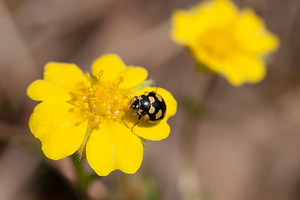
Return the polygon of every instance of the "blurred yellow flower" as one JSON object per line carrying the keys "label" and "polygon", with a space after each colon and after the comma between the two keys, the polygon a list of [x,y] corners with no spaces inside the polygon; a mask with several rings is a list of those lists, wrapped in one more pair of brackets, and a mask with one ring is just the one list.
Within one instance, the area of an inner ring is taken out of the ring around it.
{"label": "blurred yellow flower", "polygon": [[[103,176],[107,175],[112,171],[118,169],[126,173],[135,173],[141,165],[143,154],[143,146],[140,137],[151,140],[160,140],[168,137],[170,130],[167,120],[176,113],[177,104],[175,100],[169,92],[161,88],[157,88],[147,87],[137,91],[135,89],[142,85],[147,76],[147,72],[144,68],[131,66],[127,67],[118,56],[110,53],[99,58],[93,63],[91,76],[88,74],[84,75],[78,67],[74,64],[50,62],[45,67],[44,80],[38,80],[34,82],[28,87],[27,94],[31,99],[42,102],[36,106],[30,118],[29,125],[30,129],[34,136],[41,140],[43,151],[48,158],[56,160],[61,159],[79,151],[82,157],[86,157],[88,162],[98,175]],[[146,91],[155,91],[163,97],[167,106],[167,113],[165,118],[157,123],[150,123],[142,122],[137,124],[132,131],[131,128],[138,119],[128,113],[131,98],[136,95],[141,95]]]}
{"label": "blurred yellow flower", "polygon": [[268,31],[263,20],[256,15],[251,9],[246,9],[241,11],[229,0],[213,0],[201,3],[188,11],[180,10],[176,11],[172,17],[173,27],[171,33],[171,37],[176,43],[187,46],[192,52],[194,56],[200,63],[207,67],[212,71],[221,74],[234,86],[238,86],[244,83],[256,83],[260,81],[265,77],[266,71],[264,57],[277,49],[279,45],[279,39],[273,34]]}

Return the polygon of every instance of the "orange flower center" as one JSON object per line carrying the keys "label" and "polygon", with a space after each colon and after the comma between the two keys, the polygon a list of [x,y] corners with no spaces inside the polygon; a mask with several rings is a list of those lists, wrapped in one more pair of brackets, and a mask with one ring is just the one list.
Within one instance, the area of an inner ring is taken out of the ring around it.
{"label": "orange flower center", "polygon": [[88,73],[86,76],[90,80],[85,82],[80,83],[77,92],[71,93],[72,99],[69,103],[75,106],[73,108],[78,110],[80,115],[88,119],[91,126],[95,128],[104,120],[119,120],[123,117],[129,106],[129,99],[127,96],[130,91],[119,89],[119,85],[124,79],[121,77],[114,81],[104,81],[100,79],[104,72],[99,74],[98,78],[90,77]]}
{"label": "orange flower center", "polygon": [[237,41],[235,40],[233,30],[224,28],[220,27],[222,28],[213,28],[209,30],[200,37],[199,36],[198,43],[199,47],[201,48],[203,53],[208,57],[212,59],[217,59],[215,60],[223,61],[232,58],[237,53],[239,48],[238,45]]}

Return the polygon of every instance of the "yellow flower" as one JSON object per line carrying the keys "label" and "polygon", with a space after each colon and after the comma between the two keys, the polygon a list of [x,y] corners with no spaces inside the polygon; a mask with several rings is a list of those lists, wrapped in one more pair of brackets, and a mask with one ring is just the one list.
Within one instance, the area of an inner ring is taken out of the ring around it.
{"label": "yellow flower", "polygon": [[[112,54],[108,54],[99,58],[93,63],[91,76],[88,74],[84,75],[78,67],[74,64],[49,62],[45,67],[44,80],[38,80],[34,82],[28,87],[27,94],[31,99],[42,102],[36,106],[29,120],[29,127],[34,136],[41,140],[43,153],[49,158],[55,160],[64,158],[74,153],[78,150],[80,154],[85,154],[88,162],[98,175],[104,176],[117,169],[129,174],[135,173],[141,164],[143,156],[143,146],[140,137],[151,140],[161,140],[169,136],[170,130],[167,120],[176,113],[177,104],[175,100],[169,92],[161,88],[148,87],[135,91],[135,88],[139,88],[143,83],[147,76],[147,72],[144,68],[131,66],[127,67],[118,56]],[[144,122],[143,120],[132,129],[133,125],[137,122],[137,116],[132,116],[128,111],[130,105],[130,101],[135,95],[140,96],[146,91],[155,91],[164,98],[167,108],[166,118],[157,123]]]}
{"label": "yellow flower", "polygon": [[265,77],[266,71],[264,57],[277,49],[279,45],[279,39],[273,34],[268,31],[263,20],[256,15],[251,9],[246,9],[240,12],[231,0],[214,0],[201,3],[188,11],[180,10],[176,11],[172,17],[173,28],[171,32],[172,39],[179,44],[187,46],[192,52],[195,58],[202,64],[207,67],[212,71],[223,75],[233,86],[238,86],[244,83],[256,83],[260,81]]}

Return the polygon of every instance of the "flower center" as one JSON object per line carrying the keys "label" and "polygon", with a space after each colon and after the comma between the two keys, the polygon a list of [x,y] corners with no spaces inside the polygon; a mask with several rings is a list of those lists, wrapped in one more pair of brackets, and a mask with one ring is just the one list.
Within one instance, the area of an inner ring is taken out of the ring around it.
{"label": "flower center", "polygon": [[198,45],[201,47],[204,54],[212,59],[216,59],[220,61],[223,61],[229,59],[235,55],[237,53],[238,49],[238,45],[236,40],[235,40],[233,31],[229,29],[224,28],[220,27],[222,28],[217,28],[211,29],[202,35],[199,39]]}
{"label": "flower center", "polygon": [[101,72],[98,78],[91,77],[87,74],[88,81],[80,83],[78,87],[78,91],[71,93],[72,100],[68,102],[74,105],[74,109],[78,109],[79,112],[84,118],[89,120],[90,126],[95,128],[104,120],[118,120],[122,118],[125,112],[128,108],[129,103],[129,99],[127,96],[129,92],[128,90],[122,90],[118,88],[123,79],[124,78],[120,77],[114,81],[105,81],[101,80]]}

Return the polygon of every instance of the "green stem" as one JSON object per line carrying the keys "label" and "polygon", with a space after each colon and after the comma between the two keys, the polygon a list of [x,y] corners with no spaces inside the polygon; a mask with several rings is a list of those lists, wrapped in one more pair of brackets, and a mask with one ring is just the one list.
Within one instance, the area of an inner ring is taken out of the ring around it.
{"label": "green stem", "polygon": [[204,91],[202,97],[200,101],[200,106],[204,109],[206,105],[207,102],[211,96],[215,88],[218,78],[219,77],[215,74],[212,74],[212,75],[207,86]]}
{"label": "green stem", "polygon": [[73,166],[74,166],[77,177],[77,183],[83,198],[84,199],[89,199],[87,192],[87,188],[89,183],[96,178],[98,178],[99,177],[95,174],[88,174],[84,172],[84,169],[83,164],[84,164],[83,160],[85,159],[86,155],[86,146],[91,134],[93,130],[93,129],[90,124],[89,124],[87,128],[83,143],[82,144],[78,150],[77,153],[73,154],[71,158],[72,158]]}
{"label": "green stem", "polygon": [[196,100],[193,98],[189,98],[184,96],[180,99],[182,99],[182,105],[185,107],[189,114],[196,118],[202,117],[203,113],[204,115],[206,110],[206,105],[209,99],[213,92],[218,79],[218,76],[215,74],[211,74],[211,76],[203,92],[200,100]]}
{"label": "green stem", "polygon": [[196,129],[194,130],[189,129],[192,127],[198,127],[201,123],[202,118],[203,120],[203,114],[206,114],[207,104],[215,88],[217,81],[218,77],[216,74],[212,74],[206,85],[201,97],[202,98],[197,101],[193,99],[188,102],[184,104],[188,110],[186,110],[190,113],[183,118],[183,126],[181,136],[182,145],[184,146],[183,151],[185,151],[184,155],[188,155],[189,160],[193,160],[195,155],[194,156],[196,146],[197,144],[197,140],[195,140],[195,135],[197,135]]}
{"label": "green stem", "polygon": [[86,176],[87,176],[84,172],[83,168],[83,164],[81,160],[79,160],[77,155],[75,154],[74,153],[71,157],[75,170],[77,177],[77,183],[80,190],[81,196],[82,194],[83,199],[88,199],[87,190],[88,182],[86,180]]}
{"label": "green stem", "polygon": [[76,156],[76,153],[71,156],[71,157],[73,165],[74,166],[77,178],[77,184],[78,186],[83,199],[86,200],[90,199],[87,193],[87,188],[90,182],[96,179],[97,179],[101,178],[95,173],[89,174],[84,172],[84,164],[83,160],[79,160],[77,154]]}
{"label": "green stem", "polygon": [[90,125],[88,125],[84,139],[83,143],[82,143],[77,152],[78,158],[79,160],[83,160],[86,156],[86,145],[88,141],[93,130]]}

